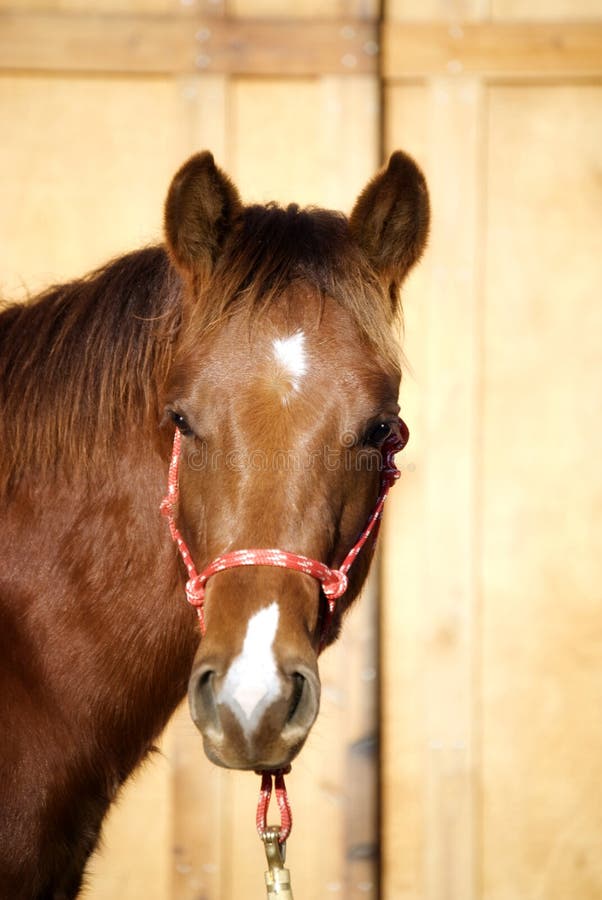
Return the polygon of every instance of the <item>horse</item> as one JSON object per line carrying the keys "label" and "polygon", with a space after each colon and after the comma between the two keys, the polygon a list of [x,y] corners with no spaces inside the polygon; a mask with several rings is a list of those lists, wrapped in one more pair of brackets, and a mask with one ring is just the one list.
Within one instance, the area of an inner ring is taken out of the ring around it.
{"label": "horse", "polygon": [[[318,208],[243,205],[236,187],[207,151],[191,157],[172,178],[164,209],[164,243],[123,255],[85,277],[50,289],[22,304],[5,305],[0,315],[0,513],[2,540],[0,585],[0,896],[12,900],[71,900],[81,891],[86,863],[97,844],[104,816],[129,775],[149,753],[177,705],[186,697],[210,759],[220,766],[270,772],[284,769],[300,750],[319,710],[318,654],[336,639],[345,613],[365,581],[374,544],[372,532],[330,607],[319,571],[333,572],[348,552],[374,506],[381,482],[379,461],[387,441],[399,446],[408,438],[399,416],[400,354],[397,333],[400,284],[424,251],[430,208],[424,176],[411,158],[399,150],[361,192],[350,216]],[[277,564],[217,566],[199,587],[198,571],[216,559],[249,548],[281,548],[294,559],[311,561],[315,570]],[[202,612],[183,602],[186,577],[198,589],[188,597]],[[170,472],[171,496],[159,514]]]}

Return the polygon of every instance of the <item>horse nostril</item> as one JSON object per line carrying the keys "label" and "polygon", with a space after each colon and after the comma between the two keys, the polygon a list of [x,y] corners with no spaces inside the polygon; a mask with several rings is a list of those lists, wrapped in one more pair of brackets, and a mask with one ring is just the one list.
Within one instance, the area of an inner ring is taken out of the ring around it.
{"label": "horse nostril", "polygon": [[212,668],[203,668],[192,673],[189,683],[188,692],[189,704],[192,718],[196,725],[203,730],[210,728],[221,732],[221,726],[215,702],[214,680],[216,673]]}
{"label": "horse nostril", "polygon": [[304,676],[299,673],[295,673],[291,676],[293,684],[293,687],[288,715],[286,720],[286,724],[292,721],[297,711],[302,698],[306,682]]}
{"label": "horse nostril", "polygon": [[215,673],[213,670],[208,670],[201,673],[198,678],[197,685],[197,691],[200,697],[205,701],[206,705],[213,705],[214,701],[213,680]]}
{"label": "horse nostril", "polygon": [[292,687],[287,718],[283,730],[283,737],[294,738],[297,733],[306,733],[313,723],[317,715],[319,707],[319,681],[313,673],[308,670],[303,672],[297,671],[293,672],[290,676]]}

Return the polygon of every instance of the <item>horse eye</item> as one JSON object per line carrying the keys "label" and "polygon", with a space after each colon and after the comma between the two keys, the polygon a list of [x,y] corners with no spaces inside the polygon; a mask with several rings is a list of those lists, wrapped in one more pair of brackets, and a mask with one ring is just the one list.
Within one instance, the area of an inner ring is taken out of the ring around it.
{"label": "horse eye", "polygon": [[395,422],[391,421],[380,422],[369,431],[366,441],[370,445],[381,448],[384,443],[389,441],[395,452],[397,452],[405,447],[409,439],[409,430],[403,419],[399,418]]}
{"label": "horse eye", "polygon": [[380,422],[370,430],[367,436],[367,443],[377,447],[383,444],[392,433],[392,425],[388,422]]}
{"label": "horse eye", "polygon": [[170,415],[174,423],[183,436],[189,436],[193,434],[192,430],[184,417],[175,411],[171,411]]}

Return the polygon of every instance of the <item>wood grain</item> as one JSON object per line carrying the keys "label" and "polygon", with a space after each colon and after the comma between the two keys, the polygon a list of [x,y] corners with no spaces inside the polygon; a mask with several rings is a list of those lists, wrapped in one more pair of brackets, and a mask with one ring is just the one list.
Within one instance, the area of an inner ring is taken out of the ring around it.
{"label": "wood grain", "polygon": [[203,72],[270,76],[313,76],[319,74],[376,74],[377,30],[375,22],[352,19],[231,19],[214,16],[206,19],[176,14],[150,14],[142,15],[86,13],[15,12],[0,10],[0,69],[33,71],[156,74]]}
{"label": "wood grain", "polygon": [[487,241],[483,431],[483,787],[483,850],[484,896],[489,900],[513,900],[517,897],[592,900],[602,896],[602,806],[598,800],[602,776],[602,682],[602,558],[600,552],[600,523],[602,519],[602,431],[599,425],[602,347],[602,238],[601,233],[602,87],[495,88],[490,99],[488,165],[489,223]]}
{"label": "wood grain", "polygon": [[384,27],[382,35],[383,57],[382,67],[385,79],[429,78],[448,75],[471,75],[489,79],[520,81],[527,79],[590,79],[602,75],[602,25],[600,21],[582,22],[563,21],[527,22],[478,22],[458,20],[447,24],[437,22],[421,23],[389,22]]}
{"label": "wood grain", "polygon": [[[405,307],[417,329],[407,336],[406,348],[414,373],[409,389],[418,394],[409,408],[413,443],[406,456],[411,465],[388,512],[385,553],[383,650],[385,671],[383,720],[385,761],[384,817],[386,897],[421,897],[425,900],[476,900],[477,828],[475,817],[475,650],[478,640],[475,571],[475,476],[478,415],[476,385],[479,350],[477,266],[480,216],[479,195],[483,117],[482,86],[477,82],[437,79],[421,93],[422,105],[414,111],[419,118],[406,126],[428,176],[434,214],[430,246],[421,279],[421,294],[406,301]],[[407,855],[410,840],[423,860],[419,869],[410,855],[406,872],[397,862],[396,844]],[[405,130],[401,121],[389,131],[389,140],[400,144]],[[414,109],[401,98],[399,113]],[[405,386],[401,386],[401,409],[405,412]],[[409,509],[403,502],[407,482]],[[418,837],[409,836],[413,828],[418,828]]]}

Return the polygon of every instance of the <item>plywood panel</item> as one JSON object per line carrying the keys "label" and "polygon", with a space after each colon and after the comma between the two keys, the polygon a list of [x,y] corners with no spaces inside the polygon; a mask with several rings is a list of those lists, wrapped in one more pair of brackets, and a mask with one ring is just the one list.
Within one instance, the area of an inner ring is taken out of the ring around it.
{"label": "plywood panel", "polygon": [[379,157],[380,107],[380,95],[376,79],[360,76],[339,77],[328,76],[319,80],[317,106],[320,112],[320,120],[316,134],[317,149],[321,170],[321,202],[324,206],[349,212],[356,198],[367,182],[379,168],[381,161]]}
{"label": "plywood panel", "polygon": [[149,13],[169,12],[179,8],[184,12],[194,8],[196,0],[93,0],[93,4],[88,0],[0,0],[0,11],[5,10],[31,11],[35,10],[63,12],[79,11],[88,12],[93,8],[94,12]]}
{"label": "plywood panel", "polygon": [[232,171],[246,200],[265,202],[278,198],[282,202],[294,201],[303,204],[317,204],[349,210],[357,194],[377,167],[377,137],[376,124],[378,116],[377,90],[373,79],[360,77],[347,79],[331,78],[294,80],[238,79],[232,84],[231,105],[231,147]]}
{"label": "plywood panel", "polygon": [[602,5],[600,0],[547,0],[543,2],[539,0],[491,0],[491,12],[493,18],[526,20],[557,19],[565,20],[578,19],[595,19],[602,17]]}
{"label": "plywood panel", "polygon": [[[94,0],[93,7],[96,12],[127,12],[131,13],[148,12],[167,12],[180,11],[184,14],[198,14],[205,15],[222,11],[224,5],[223,0]],[[266,17],[291,17],[291,4],[286,0],[228,0],[228,13],[233,16]],[[89,11],[92,5],[89,0],[0,0],[0,9],[8,9],[58,11]],[[317,15],[325,17],[343,16],[349,13],[350,0],[329,0],[325,3],[319,3],[315,0],[304,0],[303,4],[298,4],[294,11],[296,17],[311,17]],[[368,0],[362,4],[364,10],[374,4]]]}
{"label": "plywood panel", "polygon": [[77,276],[114,255],[161,239],[162,204],[172,174],[188,152],[186,129],[181,118],[180,99],[172,83],[159,79],[129,80],[14,76],[0,78],[0,129],[5,137],[0,146],[0,185],[4,212],[0,222],[0,292],[12,297],[35,290],[55,280]]}
{"label": "plywood panel", "polygon": [[[290,2],[286,0],[228,0],[228,10],[231,15],[237,16],[260,17],[273,17],[290,18],[293,12]],[[295,5],[294,14],[298,18],[315,17],[336,17],[344,14],[345,0],[326,0],[322,2],[318,0],[305,0]]]}
{"label": "plywood panel", "polygon": [[208,761],[203,752],[201,737],[190,718],[187,703],[183,702],[168,727],[165,741],[170,765],[171,831],[162,852],[167,861],[170,877],[163,900],[195,900],[199,897],[224,897],[224,879],[231,860],[223,853],[228,851],[229,843],[224,841],[222,831],[224,805],[226,800],[223,781],[224,773]]}
{"label": "plywood panel", "polygon": [[405,19],[410,20],[441,20],[453,23],[459,20],[477,18],[486,18],[489,12],[490,0],[389,0],[386,4],[386,17],[388,21]]}
{"label": "plywood panel", "polygon": [[104,827],[101,849],[92,859],[88,868],[86,897],[90,900],[114,900],[119,897],[129,900],[163,900],[170,896],[171,856],[166,848],[170,847],[172,824],[171,783],[171,764],[168,758],[169,740],[163,742],[161,752],[152,755],[127,786],[122,797],[112,809]]}
{"label": "plywood panel", "polygon": [[228,10],[231,15],[262,17],[284,17],[289,18],[293,15],[300,18],[313,18],[317,17],[332,18],[351,16],[357,16],[363,18],[377,17],[378,13],[378,5],[377,0],[327,0],[323,3],[318,0],[305,0],[301,3],[294,4],[294,12],[289,0],[228,0]]}
{"label": "plywood panel", "polygon": [[200,19],[174,14],[163,16],[143,14],[125,15],[92,13],[0,12],[0,69],[10,72],[19,71],[154,75],[193,74],[197,72],[280,77],[308,77],[324,74],[376,74],[377,36],[376,24],[352,18],[337,20],[319,18],[275,19],[222,18],[216,15]]}
{"label": "plywood panel", "polygon": [[[425,799],[424,782],[422,777],[424,740],[423,691],[421,680],[423,599],[420,587],[423,562],[416,546],[423,538],[424,430],[421,419],[426,366],[425,347],[426,300],[428,265],[428,261],[412,274],[403,293],[404,319],[404,348],[411,367],[405,370],[400,395],[401,414],[410,429],[410,442],[397,462],[402,468],[402,478],[388,499],[382,535],[381,663],[382,677],[382,811],[383,899],[388,900],[414,900],[422,895],[424,884],[423,868]],[[428,174],[428,123],[426,114],[429,92],[425,86],[389,87],[385,97],[387,114],[385,139],[387,152],[401,147],[411,153]]]}
{"label": "plywood panel", "polygon": [[231,170],[229,153],[228,132],[229,123],[228,118],[228,80],[225,76],[205,74],[181,77],[177,83],[177,94],[179,102],[179,118],[186,137],[187,153],[191,153],[206,149],[212,152],[217,164],[227,172]]}
{"label": "plywood panel", "polygon": [[452,23],[467,19],[486,19],[490,17],[497,19],[543,20],[562,19],[595,19],[602,15],[600,0],[533,0],[387,0],[387,20],[407,19],[412,20],[443,20]]}
{"label": "plywood panel", "polygon": [[379,726],[377,652],[378,611],[377,606],[377,569],[373,568],[370,583],[346,624],[347,649],[345,655],[345,662],[350,672],[345,773],[344,847],[346,862],[344,894],[350,900],[364,900],[365,896],[378,897],[380,871],[379,796]]}
{"label": "plywood panel", "polygon": [[387,522],[383,588],[384,742],[384,783],[385,897],[467,900],[477,896],[476,873],[474,670],[476,607],[474,524],[477,408],[475,388],[478,356],[478,282],[475,276],[479,243],[479,196],[483,111],[482,87],[475,81],[434,80],[428,88],[395,88],[388,93],[387,141],[414,150],[425,169],[432,197],[433,223],[429,251],[415,288],[417,295],[404,302],[408,315],[405,349],[414,373],[401,388],[402,415],[407,411],[412,440],[406,456],[410,466],[390,509]]}
{"label": "plywood panel", "polygon": [[231,138],[233,173],[246,201],[265,202],[278,197],[282,202],[294,200],[302,204],[318,202],[321,187],[320,144],[320,121],[319,84],[315,79],[291,80],[238,79],[233,83],[231,98]]}
{"label": "plywood panel", "polygon": [[602,76],[602,22],[505,22],[467,22],[450,26],[444,22],[414,23],[399,22],[386,24],[382,34],[383,72],[386,79],[409,79],[457,76],[469,76],[492,80],[539,80],[559,81],[572,79],[591,80]]}
{"label": "plywood panel", "polygon": [[513,900],[517,897],[592,900],[602,895],[602,806],[598,800],[602,774],[602,670],[601,565],[599,524],[602,516],[602,430],[600,426],[602,339],[602,249],[600,168],[602,164],[601,88],[496,89],[491,92],[489,153],[485,339],[483,547],[483,801],[484,897],[488,900]]}

